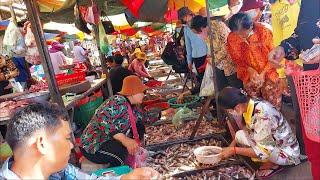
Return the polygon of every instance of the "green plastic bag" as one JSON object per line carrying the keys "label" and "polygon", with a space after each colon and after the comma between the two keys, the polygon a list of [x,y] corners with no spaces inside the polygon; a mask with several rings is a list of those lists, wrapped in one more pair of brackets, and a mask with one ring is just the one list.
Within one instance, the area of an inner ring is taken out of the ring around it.
{"label": "green plastic bag", "polygon": [[100,21],[98,26],[99,34],[99,39],[100,49],[103,54],[107,55],[111,49],[106,36],[105,30],[101,21]]}
{"label": "green plastic bag", "polygon": [[179,109],[174,116],[172,120],[172,124],[178,129],[179,128],[183,125],[185,120],[190,119],[190,118],[193,114],[193,111],[190,109],[186,107],[181,107],[183,108],[179,108]]}

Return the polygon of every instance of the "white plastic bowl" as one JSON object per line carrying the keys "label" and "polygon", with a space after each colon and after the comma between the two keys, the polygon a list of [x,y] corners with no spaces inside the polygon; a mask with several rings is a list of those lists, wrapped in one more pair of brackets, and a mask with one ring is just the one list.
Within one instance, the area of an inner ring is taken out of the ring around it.
{"label": "white plastic bowl", "polygon": [[[197,161],[203,164],[216,164],[221,161],[221,156],[222,148],[217,146],[203,146],[196,148],[194,151],[194,153],[196,157]],[[211,151],[215,152],[215,154],[209,155],[205,155],[206,151]]]}

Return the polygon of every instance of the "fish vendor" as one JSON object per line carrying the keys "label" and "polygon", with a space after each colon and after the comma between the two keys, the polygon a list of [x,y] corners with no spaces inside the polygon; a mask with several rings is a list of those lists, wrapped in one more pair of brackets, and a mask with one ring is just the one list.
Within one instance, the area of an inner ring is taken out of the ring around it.
{"label": "fish vendor", "polygon": [[142,111],[138,106],[142,103],[144,97],[144,93],[147,88],[142,82],[138,76],[130,75],[124,79],[122,89],[119,94],[111,97],[104,102],[98,109],[81,136],[81,140],[80,149],[83,154],[88,160],[98,164],[109,164],[113,167],[117,166],[124,165],[129,155],[135,155],[139,149],[139,143],[143,141],[145,130],[144,124],[148,122],[154,122],[159,120],[160,112],[158,117],[155,117]]}
{"label": "fish vendor", "polygon": [[252,158],[253,161],[262,163],[259,170],[257,171],[257,175],[261,177],[269,177],[283,168],[280,166],[291,165],[296,165],[300,163],[300,153],[299,144],[289,124],[282,114],[272,105],[268,102],[263,100],[249,98],[243,90],[231,87],[226,87],[220,92],[218,99],[219,104],[224,108],[226,112],[234,116],[234,119],[239,119],[241,120],[236,122],[241,130],[237,131],[235,134],[235,138],[232,142],[229,147],[223,149],[222,154],[222,158],[227,158],[233,155],[240,155]]}
{"label": "fish vendor", "polygon": [[8,132],[6,136],[6,140],[12,149],[14,155],[6,160],[0,170],[0,179],[13,179],[17,180],[21,179],[39,179],[60,180],[64,179],[73,180],[91,180],[98,179],[111,180],[134,179],[150,179],[159,176],[159,173],[151,168],[144,167],[135,169],[130,173],[119,176],[99,177],[94,174],[87,174],[68,162],[70,158],[71,149],[73,148],[72,137],[71,135],[72,131],[68,122],[68,115],[63,108],[55,104],[51,104],[47,102],[40,103],[32,103],[15,112],[8,126]]}

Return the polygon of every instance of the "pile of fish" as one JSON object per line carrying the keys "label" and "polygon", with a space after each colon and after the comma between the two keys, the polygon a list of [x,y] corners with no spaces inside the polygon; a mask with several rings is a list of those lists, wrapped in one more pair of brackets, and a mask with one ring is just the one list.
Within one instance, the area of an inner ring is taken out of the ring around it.
{"label": "pile of fish", "polygon": [[[192,132],[195,125],[196,121],[189,121],[184,124],[181,128],[177,129],[175,127],[173,124],[165,124],[154,126],[150,126],[146,127],[146,134],[145,141],[147,145],[154,144],[162,143],[164,142],[171,141],[188,137],[190,136]],[[217,133],[221,133],[225,132],[225,129],[220,126],[217,121],[204,121],[204,119],[201,123],[196,135],[196,136],[200,136],[212,134]]]}
{"label": "pile of fish", "polygon": [[195,169],[201,167],[201,168],[206,167],[210,167],[210,165],[204,165],[197,162],[195,157],[193,153],[194,149],[201,146],[222,146],[222,141],[211,138],[213,139],[201,140],[196,142],[190,143],[185,143],[173,145],[163,150],[160,150],[156,152],[150,152],[147,161],[147,166],[152,167],[165,177],[169,177],[170,175]]}
{"label": "pile of fish", "polygon": [[233,166],[217,168],[216,170],[205,170],[198,172],[195,173],[191,175],[175,177],[172,177],[169,179],[174,180],[217,180],[219,179],[224,180],[243,179],[252,179],[254,178],[254,174],[247,168],[243,166],[237,165],[231,165]]}

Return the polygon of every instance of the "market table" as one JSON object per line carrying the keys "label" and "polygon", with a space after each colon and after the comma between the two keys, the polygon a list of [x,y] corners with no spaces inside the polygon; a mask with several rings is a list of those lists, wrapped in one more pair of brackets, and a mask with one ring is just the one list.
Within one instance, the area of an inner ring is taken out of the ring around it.
{"label": "market table", "polygon": [[65,106],[66,109],[69,110],[73,108],[79,101],[90,94],[103,86],[107,81],[107,79],[103,78],[99,79],[92,80],[94,81],[91,84],[91,88],[89,89],[85,92],[76,96],[69,101],[64,102]]}
{"label": "market table", "polygon": [[[65,102],[65,106],[68,111],[72,119],[73,116],[74,106],[82,99],[90,94],[103,86],[107,81],[107,79],[95,79],[91,84],[91,88],[89,89],[85,92],[76,96],[68,101]],[[7,125],[10,119],[9,117],[5,117],[1,118],[0,116],[0,125]],[[26,93],[20,93],[18,94],[13,95],[11,94],[10,96],[6,95],[7,96],[1,96],[0,99],[5,100],[12,99],[12,96],[17,97],[15,96],[21,95]]]}

